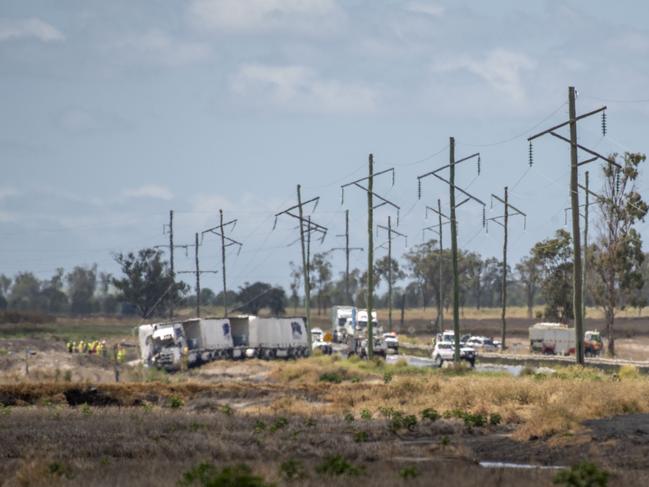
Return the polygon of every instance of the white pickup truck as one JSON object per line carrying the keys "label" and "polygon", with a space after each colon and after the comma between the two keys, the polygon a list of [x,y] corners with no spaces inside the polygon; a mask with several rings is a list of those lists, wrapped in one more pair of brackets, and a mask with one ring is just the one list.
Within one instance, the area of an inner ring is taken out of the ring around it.
{"label": "white pickup truck", "polygon": [[[454,342],[437,342],[431,356],[438,367],[442,367],[445,361],[454,361]],[[460,347],[460,359],[465,360],[470,363],[471,367],[475,367],[475,361],[476,355],[474,349],[470,347]]]}

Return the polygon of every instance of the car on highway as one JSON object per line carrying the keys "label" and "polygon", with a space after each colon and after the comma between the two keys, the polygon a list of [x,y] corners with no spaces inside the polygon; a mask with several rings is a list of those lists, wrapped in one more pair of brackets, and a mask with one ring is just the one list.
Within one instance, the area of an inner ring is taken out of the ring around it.
{"label": "car on highway", "polygon": [[494,352],[498,350],[498,347],[490,337],[478,336],[473,336],[466,341],[466,345],[477,350],[488,352]]}
{"label": "car on highway", "polygon": [[[453,361],[455,348],[453,342],[437,342],[431,355],[431,356],[437,366],[442,368],[444,361]],[[473,368],[475,365],[476,352],[473,348],[465,346],[460,346],[460,359],[468,362]]]}
{"label": "car on highway", "polygon": [[323,354],[330,355],[333,353],[332,344],[324,340],[324,333],[322,329],[316,327],[311,330],[312,344],[312,350],[319,349]]}

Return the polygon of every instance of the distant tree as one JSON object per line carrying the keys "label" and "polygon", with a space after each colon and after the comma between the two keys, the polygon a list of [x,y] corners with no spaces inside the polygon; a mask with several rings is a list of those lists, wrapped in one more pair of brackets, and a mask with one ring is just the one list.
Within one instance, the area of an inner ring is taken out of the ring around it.
{"label": "distant tree", "polygon": [[[229,290],[227,292],[227,296],[228,310],[234,309],[239,303],[238,299],[238,295],[235,291]],[[223,290],[215,296],[214,301],[214,305],[219,306],[223,306]]]}
{"label": "distant tree", "polygon": [[116,296],[111,292],[112,288],[112,281],[113,277],[112,274],[100,271],[98,281],[99,281],[98,288],[98,302],[101,312],[105,314],[114,314],[117,312],[119,303]]}
{"label": "distant tree", "polygon": [[54,313],[61,313],[67,310],[69,305],[69,298],[63,290],[64,284],[64,269],[59,267],[50,280],[45,280],[41,282],[41,299],[43,310]]}
{"label": "distant tree", "polygon": [[150,248],[144,248],[136,253],[118,254],[114,258],[120,266],[124,277],[120,279],[113,278],[112,283],[120,293],[119,297],[124,301],[131,304],[137,308],[139,314],[145,319],[156,313],[162,316],[172,302],[177,302],[187,289],[186,283],[176,282],[170,272],[167,262],[163,260],[160,251]]}
{"label": "distant tree", "polygon": [[279,287],[274,287],[266,294],[266,305],[269,309],[273,315],[278,316],[284,314],[287,303],[286,293],[283,288]]}
{"label": "distant tree", "polygon": [[560,229],[556,233],[554,238],[547,239],[535,244],[531,251],[532,257],[539,265],[541,280],[541,291],[545,301],[545,310],[544,314],[546,319],[558,321],[565,323],[574,317],[573,306],[573,284],[572,280],[573,272],[571,237],[567,231]]}
{"label": "distant tree", "polygon": [[533,257],[529,256],[524,258],[515,266],[518,273],[520,283],[524,285],[527,309],[527,316],[530,320],[533,316],[534,299],[540,283],[540,273],[539,264]]}
{"label": "distant tree", "polygon": [[4,274],[0,274],[0,295],[4,296],[5,298],[8,296],[10,287],[12,283],[12,279]]}
{"label": "distant tree", "polygon": [[66,279],[68,286],[68,294],[70,302],[70,311],[74,314],[88,314],[93,312],[96,308],[94,297],[97,285],[97,267],[95,263],[91,268],[76,266],[71,272],[67,274]]}
{"label": "distant tree", "polygon": [[[637,222],[644,220],[649,208],[637,190],[635,182],[639,174],[639,166],[647,159],[644,154],[626,152],[621,160],[622,166],[621,171],[608,164],[602,165],[603,177],[602,198],[597,201],[600,213],[599,232],[592,254],[592,266],[598,278],[592,288],[594,301],[604,309],[609,355],[615,355],[615,343],[614,326],[616,309],[624,307],[626,302],[632,302],[637,292],[644,284],[642,269],[644,258],[641,235],[634,227]],[[614,153],[611,158],[618,159]]]}
{"label": "distant tree", "polygon": [[41,282],[32,272],[19,272],[15,277],[8,300],[10,308],[21,310],[43,310],[43,300],[41,294]]}
{"label": "distant tree", "polygon": [[313,273],[312,284],[317,288],[317,311],[318,315],[322,314],[323,302],[326,298],[326,292],[327,288],[330,283],[332,276],[330,254],[327,252],[313,254],[311,261],[310,267]]}
{"label": "distant tree", "polygon": [[267,294],[271,291],[272,287],[269,283],[256,282],[252,284],[246,282],[243,286],[239,288],[238,299],[241,304],[239,309],[245,313],[256,315],[260,310],[266,306],[267,302]]}
{"label": "distant tree", "polygon": [[[440,256],[438,244],[435,240],[431,240],[423,244],[418,245],[412,250],[405,254],[405,257],[411,276],[415,278],[419,292],[421,296],[421,305],[425,307],[433,298],[439,306],[439,269],[442,265],[442,287],[445,302],[450,302],[450,292],[452,284],[451,262],[450,251],[446,249]],[[408,301],[412,303],[412,288],[405,293],[409,296]]]}
{"label": "distant tree", "polygon": [[218,304],[216,300],[216,295],[212,289],[205,287],[201,287],[200,298],[201,305],[208,306],[213,306]]}
{"label": "distant tree", "polygon": [[294,313],[297,313],[297,308],[299,305],[300,300],[299,297],[300,288],[302,280],[302,270],[300,266],[296,266],[294,262],[291,261],[289,264],[291,270],[290,275],[291,278],[290,285],[291,294],[290,299],[292,305],[294,309]]}

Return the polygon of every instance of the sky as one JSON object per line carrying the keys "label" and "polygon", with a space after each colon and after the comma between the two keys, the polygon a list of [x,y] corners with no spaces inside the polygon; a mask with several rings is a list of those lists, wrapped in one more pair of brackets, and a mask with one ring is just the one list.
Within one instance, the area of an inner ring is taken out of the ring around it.
{"label": "sky", "polygon": [[[321,197],[311,219],[329,229],[324,243],[314,242],[313,253],[343,246],[344,210],[349,209],[351,246],[367,247],[366,194],[349,187],[341,204],[341,184],[367,176],[368,154],[373,153],[377,171],[395,168],[395,185],[387,174],[376,179],[375,191],[400,207],[398,231],[409,237],[392,241],[397,256],[423,242],[422,229],[436,222],[424,209],[441,199],[443,211],[448,211],[448,187],[426,177],[419,200],[416,177],[448,163],[449,136],[455,137],[457,159],[480,151],[481,172],[478,177],[476,159],[458,166],[456,183],[486,203],[487,218],[502,214],[502,207],[489,200],[509,186],[510,203],[528,214],[525,227],[521,218],[511,218],[509,253],[514,262],[526,255],[533,244],[564,227],[564,209],[569,205],[569,145],[548,136],[534,142],[534,166],[529,167],[527,135],[567,120],[568,85],[578,88],[577,113],[607,105],[608,133],[602,137],[599,116],[579,122],[579,142],[602,153],[647,152],[649,122],[649,3],[633,1],[552,1],[203,0],[134,2],[127,0],[0,0],[0,273],[31,271],[46,279],[58,268],[97,264],[102,271],[119,273],[113,255],[168,242],[162,228],[174,209],[176,244],[193,243],[194,234],[217,224],[219,209],[239,224],[228,234],[245,245],[227,250],[229,289],[257,280],[288,286],[291,261],[301,261],[296,222],[283,215],[274,229],[274,214],[296,204],[296,185],[301,183],[303,198]],[[482,208],[469,202],[458,210],[460,247],[500,258],[503,232],[494,224],[482,229]],[[215,235],[205,235],[199,251],[203,270],[220,269],[220,245]],[[176,270],[193,270],[193,254],[177,249]],[[385,206],[375,212],[375,223],[385,225],[397,212]],[[219,291],[221,275],[203,275],[203,285]],[[333,251],[334,274],[344,271],[343,252]],[[367,266],[366,253],[353,252],[351,267]],[[589,169],[594,190],[601,185],[598,166],[591,163]],[[385,254],[386,234],[376,237],[378,259]],[[644,169],[637,184],[642,192],[649,189]],[[639,226],[645,240],[649,239],[649,224]]]}

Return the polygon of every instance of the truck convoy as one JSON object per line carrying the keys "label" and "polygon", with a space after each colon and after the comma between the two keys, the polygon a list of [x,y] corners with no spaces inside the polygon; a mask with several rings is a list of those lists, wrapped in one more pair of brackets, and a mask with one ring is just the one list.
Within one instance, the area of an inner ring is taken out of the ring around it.
{"label": "truck convoy", "polygon": [[261,358],[266,359],[307,357],[309,353],[306,325],[306,319],[302,317],[282,318],[262,318],[247,315],[225,318],[197,318],[169,323],[148,324],[138,327],[138,337],[141,356],[144,366],[152,366],[169,370],[179,370],[183,365],[183,360],[190,367],[221,358],[239,359],[244,358]]}
{"label": "truck convoy", "polygon": [[[557,355],[567,355],[575,353],[576,343],[575,329],[559,323],[538,323],[529,328],[530,351],[539,353]],[[585,331],[584,340],[585,356],[599,356],[603,347],[601,336],[599,332],[595,330]]]}

